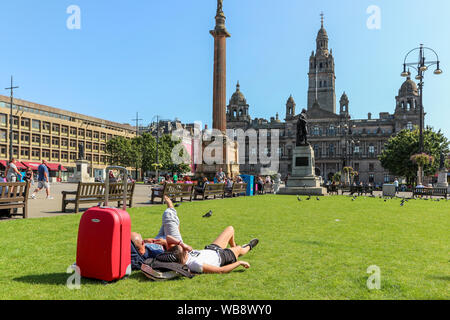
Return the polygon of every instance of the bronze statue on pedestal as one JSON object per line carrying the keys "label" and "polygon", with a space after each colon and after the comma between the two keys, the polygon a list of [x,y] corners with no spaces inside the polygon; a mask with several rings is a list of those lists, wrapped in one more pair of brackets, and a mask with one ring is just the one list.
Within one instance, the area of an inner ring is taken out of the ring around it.
{"label": "bronze statue on pedestal", "polygon": [[309,144],[307,141],[308,130],[307,129],[307,117],[306,112],[307,112],[304,108],[301,113],[297,122],[296,146],[308,146]]}

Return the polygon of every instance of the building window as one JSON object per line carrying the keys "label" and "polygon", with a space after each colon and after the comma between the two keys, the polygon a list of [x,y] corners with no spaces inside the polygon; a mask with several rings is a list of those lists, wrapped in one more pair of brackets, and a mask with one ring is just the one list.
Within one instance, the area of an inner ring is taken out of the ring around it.
{"label": "building window", "polygon": [[329,135],[334,136],[335,134],[335,129],[334,125],[330,125],[329,130]]}
{"label": "building window", "polygon": [[57,124],[53,124],[52,127],[52,132],[56,134],[59,134],[60,130],[60,126]]}
{"label": "building window", "polygon": [[62,126],[61,129],[61,133],[64,135],[68,135],[69,128],[66,126]]}
{"label": "building window", "polygon": [[32,129],[36,131],[40,131],[41,122],[38,120],[32,120]]}
{"label": "building window", "polygon": [[21,127],[25,129],[29,129],[30,127],[30,119],[26,118],[22,118],[21,121]]}
{"label": "building window", "polygon": [[42,140],[43,145],[45,145],[49,146],[50,144],[50,140],[51,140],[50,136],[44,136],[43,135]]}
{"label": "building window", "polygon": [[7,125],[7,115],[5,114],[0,114],[0,125],[5,126]]}
{"label": "building window", "polygon": [[334,156],[334,152],[335,148],[334,149],[334,144],[330,144],[329,147],[329,156]]}
{"label": "building window", "polygon": [[84,137],[85,134],[85,130],[83,129],[78,129],[78,136],[83,137]]}
{"label": "building window", "polygon": [[77,128],[71,127],[70,128],[70,135],[75,136],[77,135]]}
{"label": "building window", "polygon": [[52,138],[52,145],[55,147],[59,147],[59,138]]}
{"label": "building window", "polygon": [[317,127],[316,125],[313,129],[313,135],[318,136],[320,133],[318,125]]}
{"label": "building window", "polygon": [[414,130],[413,129],[413,125],[412,122],[408,122],[406,126],[406,129],[410,131]]}
{"label": "building window", "polygon": [[48,160],[50,160],[50,150],[42,150],[42,158]]}
{"label": "building window", "polygon": [[35,159],[40,159],[40,150],[38,149],[32,149],[32,158]]}
{"label": "building window", "polygon": [[384,183],[389,183],[390,181],[390,176],[389,175],[385,175],[384,178]]}
{"label": "building window", "polygon": [[21,148],[21,157],[22,159],[26,158],[27,159],[29,158],[30,150],[27,148]]}
{"label": "building window", "polygon": [[369,183],[374,183],[374,175],[373,174],[369,174]]}
{"label": "building window", "polygon": [[360,146],[355,146],[354,149],[354,153],[357,154],[360,152]]}
{"label": "building window", "polygon": [[28,144],[30,141],[30,135],[27,133],[21,133],[21,142],[26,143]]}
{"label": "building window", "polygon": [[370,145],[368,150],[369,154],[369,156],[372,156],[372,158],[375,154],[375,147],[372,145]]}
{"label": "building window", "polygon": [[359,163],[354,163],[354,167],[355,171],[359,172]]}
{"label": "building window", "polygon": [[52,151],[52,159],[55,160],[59,161],[59,151]]}
{"label": "building window", "polygon": [[369,163],[369,171],[372,172],[374,171],[374,163]]}
{"label": "building window", "polygon": [[41,139],[40,135],[34,134],[32,136],[32,143],[38,145],[40,145],[41,141]]}
{"label": "building window", "polygon": [[48,122],[43,122],[42,127],[43,130],[49,132],[50,130],[51,124]]}
{"label": "building window", "polygon": [[317,159],[320,155],[319,154],[319,146],[318,145],[314,145],[314,150],[315,156]]}

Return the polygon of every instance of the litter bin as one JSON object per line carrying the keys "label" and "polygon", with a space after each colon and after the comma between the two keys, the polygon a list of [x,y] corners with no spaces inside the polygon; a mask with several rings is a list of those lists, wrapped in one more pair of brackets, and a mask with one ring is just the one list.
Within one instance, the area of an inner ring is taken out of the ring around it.
{"label": "litter bin", "polygon": [[249,196],[253,196],[254,194],[254,176],[248,175],[240,175],[240,176],[245,183],[247,183],[246,195]]}

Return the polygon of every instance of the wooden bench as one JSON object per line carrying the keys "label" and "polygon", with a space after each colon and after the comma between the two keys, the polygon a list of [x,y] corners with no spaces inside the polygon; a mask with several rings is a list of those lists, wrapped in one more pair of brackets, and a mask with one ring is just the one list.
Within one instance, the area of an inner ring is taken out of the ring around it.
{"label": "wooden bench", "polygon": [[192,201],[194,186],[194,184],[178,183],[167,183],[163,185],[165,186],[152,188],[151,203],[155,203],[155,198],[161,198],[161,204],[165,203],[164,202],[164,197],[167,196],[172,200],[176,201],[178,197],[182,202],[186,197],[190,201]]}
{"label": "wooden bench", "polygon": [[227,191],[226,190],[226,195],[230,197],[233,197],[242,195],[246,196],[247,184],[248,183],[233,183],[233,185],[231,189]]}
{"label": "wooden bench", "polygon": [[341,190],[341,194],[344,195],[344,193],[351,193],[352,190],[351,190],[350,186],[342,186],[338,188],[340,189],[338,190]]}
{"label": "wooden bench", "polygon": [[[29,183],[24,182],[22,183],[9,183],[0,183],[0,190],[1,188],[0,197],[0,209],[10,209],[10,216],[21,215],[24,219],[28,217],[28,199],[30,186]],[[22,209],[22,213],[18,213],[12,209]]]}
{"label": "wooden bench", "polygon": [[214,200],[217,196],[219,196],[223,198],[225,197],[225,183],[219,183],[215,184],[208,184],[202,188],[196,188],[194,192],[194,199],[197,200],[197,198],[200,194],[202,197],[202,199],[206,199],[210,196],[214,196]]}
{"label": "wooden bench", "polygon": [[413,193],[413,197],[426,197],[439,196],[443,197],[447,199],[448,193],[448,192],[447,188],[419,188],[415,187]]}
{"label": "wooden bench", "polygon": [[[62,191],[62,212],[66,213],[66,208],[68,204],[75,204],[75,212],[79,212],[79,205],[82,203],[102,203],[105,199],[105,183],[83,183],[79,182],[78,184],[77,191]],[[108,202],[118,202],[118,207],[120,207],[123,201],[124,184],[120,183],[110,183],[109,186]],[[132,202],[135,186],[134,182],[127,184],[127,195],[128,207],[132,207]],[[69,198],[66,196],[76,196],[73,198],[67,199]]]}
{"label": "wooden bench", "polygon": [[327,192],[327,193],[331,195],[331,194],[335,194],[338,195],[338,186],[336,185],[328,185],[326,186]]}

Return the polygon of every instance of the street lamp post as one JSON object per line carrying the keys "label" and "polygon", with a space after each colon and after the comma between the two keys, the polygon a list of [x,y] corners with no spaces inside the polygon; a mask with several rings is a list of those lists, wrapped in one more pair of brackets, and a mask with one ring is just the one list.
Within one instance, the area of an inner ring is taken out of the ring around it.
{"label": "street lamp post", "polygon": [[9,142],[9,153],[10,157],[9,158],[10,160],[14,157],[13,152],[13,90],[19,88],[18,86],[14,87],[13,84],[13,76],[11,76],[11,85],[9,88],[5,88],[5,90],[10,90],[10,117],[9,121],[10,123]]}
{"label": "street lamp post", "polygon": [[160,119],[159,115],[156,115],[152,120],[156,117],[157,121],[156,126],[156,165],[155,163],[156,178],[157,184],[159,181],[159,130],[159,125]]}
{"label": "street lamp post", "polygon": [[[423,100],[424,74],[431,66],[436,65],[436,68],[434,72],[435,75],[439,75],[444,72],[440,69],[440,63],[438,55],[436,51],[421,44],[419,48],[415,48],[408,52],[404,59],[403,70],[401,74],[402,77],[410,77],[411,75],[409,68],[414,68],[417,72],[417,76],[414,78],[419,81],[418,87],[419,89],[420,118],[419,123],[419,153],[424,152],[424,139],[423,135],[424,125],[424,115]],[[418,61],[407,62],[409,55],[419,50],[419,57]],[[432,52],[435,56],[437,60],[431,61],[426,60],[425,52]],[[422,168],[419,168],[418,183],[420,186],[422,183]]]}

